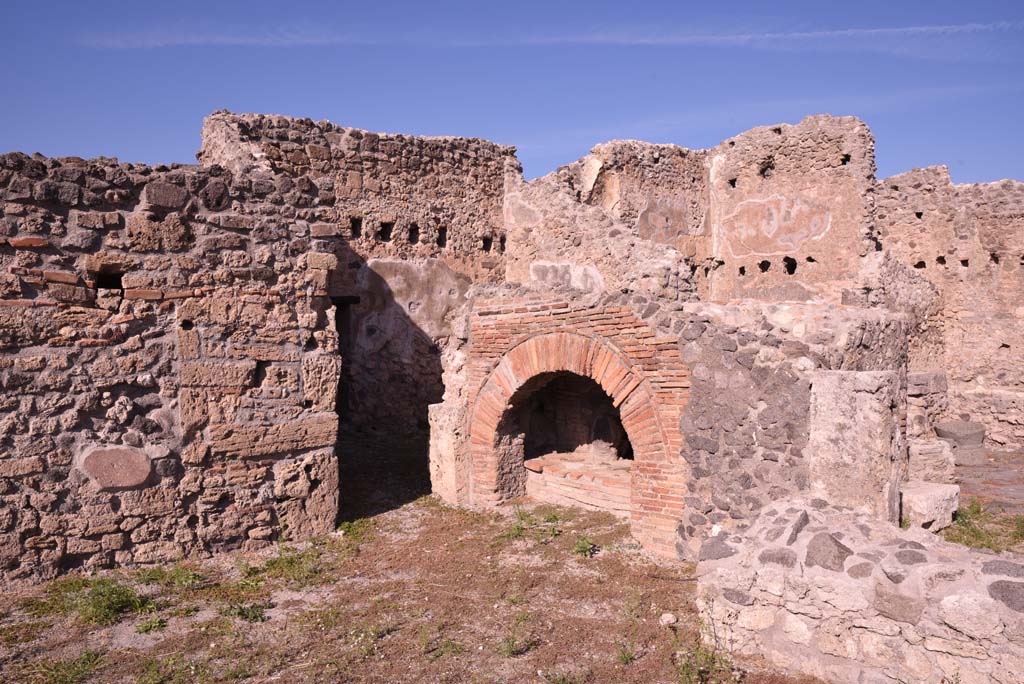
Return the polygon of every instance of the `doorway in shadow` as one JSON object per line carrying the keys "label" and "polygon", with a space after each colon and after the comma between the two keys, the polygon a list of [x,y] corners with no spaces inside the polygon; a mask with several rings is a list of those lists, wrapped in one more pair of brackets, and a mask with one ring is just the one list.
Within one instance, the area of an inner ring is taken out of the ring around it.
{"label": "doorway in shadow", "polygon": [[376,515],[397,507],[430,493],[428,405],[441,401],[443,390],[438,330],[426,331],[410,312],[422,312],[423,289],[419,284],[423,269],[421,263],[390,260],[383,263],[365,259],[340,240],[332,245],[339,266],[332,272],[328,287],[342,365],[336,404],[340,432],[336,446],[339,463],[339,522]]}

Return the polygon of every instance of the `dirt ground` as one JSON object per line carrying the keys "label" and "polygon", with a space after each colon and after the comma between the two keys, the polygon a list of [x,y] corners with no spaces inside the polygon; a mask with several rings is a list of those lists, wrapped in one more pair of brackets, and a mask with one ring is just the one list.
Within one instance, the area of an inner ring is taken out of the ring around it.
{"label": "dirt ground", "polygon": [[[726,651],[701,646],[693,596],[695,582],[691,566],[650,559],[629,536],[627,524],[607,514],[521,503],[487,515],[448,507],[429,495],[425,439],[349,433],[342,440],[351,456],[342,458],[341,524],[337,533],[301,545],[283,541],[258,553],[239,552],[172,566],[107,572],[98,577],[69,577],[41,586],[10,590],[0,606],[0,684],[68,684],[373,683],[476,684],[513,682],[547,684],[659,683],[700,684],[808,684],[814,681],[762,671],[757,662],[733,660]],[[661,624],[666,612],[676,620],[672,625]]]}
{"label": "dirt ground", "polygon": [[[727,673],[727,655],[696,647],[698,625],[692,602],[694,580],[689,566],[651,561],[631,541],[625,525],[608,515],[530,505],[485,515],[450,508],[426,496],[384,513],[345,523],[339,533],[307,545],[282,544],[258,554],[239,553],[173,567],[108,573],[111,584],[70,579],[8,594],[0,626],[0,682],[120,682],[190,684],[222,682],[617,682],[743,681],[761,684],[806,681],[764,673]],[[136,600],[109,603],[112,585],[135,592]],[[678,622],[668,627],[659,624],[664,613],[672,613]]]}

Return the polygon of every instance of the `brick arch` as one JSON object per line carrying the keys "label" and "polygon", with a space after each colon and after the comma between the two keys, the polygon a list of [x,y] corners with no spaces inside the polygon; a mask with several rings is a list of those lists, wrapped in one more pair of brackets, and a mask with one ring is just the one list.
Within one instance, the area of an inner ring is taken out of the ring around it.
{"label": "brick arch", "polygon": [[503,463],[498,444],[500,424],[515,396],[533,379],[546,374],[568,372],[591,379],[599,384],[619,411],[622,423],[634,451],[634,463],[631,478],[631,522],[634,535],[645,545],[661,555],[675,556],[674,531],[681,514],[686,467],[679,454],[680,437],[678,422],[681,406],[664,406],[642,369],[607,339],[566,332],[536,334],[521,342],[503,355],[482,384],[470,413],[470,499],[475,506],[499,505],[507,496],[502,492],[502,478],[507,476],[510,468],[520,467],[519,463]]}

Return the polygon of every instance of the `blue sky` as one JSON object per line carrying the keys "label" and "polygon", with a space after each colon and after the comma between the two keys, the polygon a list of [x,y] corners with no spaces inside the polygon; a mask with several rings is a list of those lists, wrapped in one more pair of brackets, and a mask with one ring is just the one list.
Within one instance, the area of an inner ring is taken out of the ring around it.
{"label": "blue sky", "polygon": [[931,164],[948,164],[956,183],[1024,177],[1024,3],[971,1],[741,2],[576,2],[318,1],[197,2],[4,0],[0,21],[5,39],[0,151],[18,150],[52,155],[115,156],[130,162],[193,162],[203,115],[220,108],[305,116],[378,131],[477,136],[517,146],[527,177],[539,176],[586,153],[593,144],[615,138],[635,138],[701,149],[756,125],[797,121],[810,113],[853,114],[866,120],[874,132],[880,177]]}

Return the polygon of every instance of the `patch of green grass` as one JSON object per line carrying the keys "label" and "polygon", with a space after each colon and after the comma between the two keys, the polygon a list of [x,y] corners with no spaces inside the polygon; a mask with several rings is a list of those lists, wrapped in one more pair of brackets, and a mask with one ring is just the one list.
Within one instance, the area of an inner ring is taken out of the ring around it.
{"label": "patch of green grass", "polygon": [[345,539],[357,544],[368,541],[374,529],[374,523],[372,519],[368,518],[359,518],[354,520],[341,523],[338,527],[338,531],[342,533]]}
{"label": "patch of green grass", "polygon": [[[942,536],[948,541],[962,544],[969,547],[987,549],[997,552],[1002,552],[1024,539],[1024,521],[1020,517],[1000,516],[985,510],[981,502],[972,498],[955,513],[953,525],[942,531]],[[1021,534],[1017,536],[1018,528]]]}
{"label": "patch of green grass", "polygon": [[24,603],[25,610],[34,616],[77,614],[80,619],[90,624],[109,625],[120,621],[126,614],[150,612],[156,608],[150,599],[138,595],[131,587],[113,579],[106,578],[94,579],[78,577],[68,577],[51,583],[47,588],[43,597],[34,598]]}
{"label": "patch of green grass", "polygon": [[137,684],[190,684],[197,682],[206,681],[205,669],[201,663],[195,662],[187,662],[180,654],[164,658],[148,657],[142,662],[142,670],[136,680]]}
{"label": "patch of green grass", "polygon": [[161,631],[166,628],[167,624],[166,619],[159,617],[152,617],[136,626],[135,631],[141,634],[147,634]]}
{"label": "patch of green grass", "polygon": [[1024,541],[1024,515],[1018,515],[1013,518],[1013,529],[1012,538],[1015,543],[1018,543]]}
{"label": "patch of green grass", "polygon": [[334,607],[324,609],[308,611],[300,616],[301,621],[308,626],[322,632],[334,631],[339,627],[344,625],[348,622],[343,611]]}
{"label": "patch of green grass", "polygon": [[322,581],[324,566],[322,560],[322,552],[318,548],[311,546],[305,549],[301,550],[285,545],[280,545],[276,556],[268,560],[262,567],[261,572],[270,578],[281,579],[293,586],[301,588]]}
{"label": "patch of green grass", "polygon": [[577,539],[572,548],[572,552],[589,559],[598,553],[599,549],[587,535],[580,535]]}
{"label": "patch of green grass", "polygon": [[551,513],[544,516],[543,521],[546,523],[552,524],[560,522],[562,520],[561,516],[556,513]]}
{"label": "patch of green grass", "polygon": [[179,590],[191,590],[199,588],[206,583],[206,579],[196,571],[184,565],[177,565],[170,569],[162,567],[145,568],[136,572],[135,577],[139,582],[149,585],[160,585]]}
{"label": "patch of green grass", "polygon": [[231,602],[221,610],[221,614],[226,617],[237,618],[252,623],[264,622],[269,619],[266,615],[266,611],[273,606],[268,603],[243,603]]}
{"label": "patch of green grass", "polygon": [[86,681],[102,664],[102,654],[97,651],[87,650],[80,655],[74,658],[59,660],[46,660],[39,663],[32,668],[29,673],[29,681],[33,684],[79,684]]}
{"label": "patch of green grass", "polygon": [[25,644],[30,643],[38,639],[42,632],[46,629],[51,626],[51,623],[39,620],[29,620],[5,626],[0,628],[0,643],[7,645]]}

